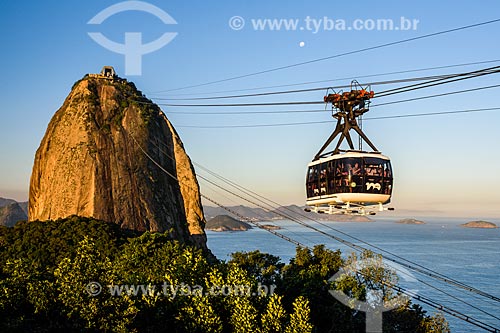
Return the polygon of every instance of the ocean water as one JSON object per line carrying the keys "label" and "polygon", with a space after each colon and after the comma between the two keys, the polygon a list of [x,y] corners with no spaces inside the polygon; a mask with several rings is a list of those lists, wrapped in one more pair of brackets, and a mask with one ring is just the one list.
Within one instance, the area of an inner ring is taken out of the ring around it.
{"label": "ocean water", "polygon": [[[455,218],[420,218],[428,224],[422,225],[408,225],[394,223],[398,219],[377,217],[376,222],[322,222],[325,226],[312,222],[306,222],[314,227],[367,248],[368,246],[330,229],[334,228],[378,247],[495,296],[500,298],[500,229],[482,229],[464,228],[459,225],[471,220]],[[500,303],[494,301],[437,281],[410,270],[410,275],[400,273],[400,285],[406,289],[415,291],[419,296],[424,296],[490,325],[500,329],[500,320],[492,317],[482,311],[486,312],[500,318]],[[283,262],[288,262],[295,253],[295,245],[288,242],[264,230],[255,228],[245,232],[215,232],[207,231],[208,246],[219,259],[227,260],[233,252],[258,250],[281,257]],[[282,227],[278,232],[311,247],[317,244],[325,244],[328,248],[341,250],[344,255],[351,253],[352,249],[333,239],[291,221],[284,220],[271,222]],[[484,332],[484,330],[445,313],[452,332]],[[435,313],[436,309],[420,304],[430,313]],[[424,284],[429,283],[450,295],[445,294]],[[472,307],[462,301],[474,305]]]}

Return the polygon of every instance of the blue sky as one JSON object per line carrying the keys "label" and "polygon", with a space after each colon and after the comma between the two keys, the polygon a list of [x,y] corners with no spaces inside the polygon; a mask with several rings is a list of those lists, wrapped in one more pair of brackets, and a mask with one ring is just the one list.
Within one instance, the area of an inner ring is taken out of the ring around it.
{"label": "blue sky", "polygon": [[[152,41],[166,32],[178,32],[173,41],[161,49],[142,57],[142,76],[127,76],[150,98],[199,97],[226,91],[323,80],[333,81],[296,87],[301,88],[344,84],[351,81],[334,79],[405,70],[500,59],[500,45],[497,41],[500,23],[493,24],[270,73],[196,88],[159,93],[163,91],[241,75],[499,18],[500,8],[498,1],[467,2],[458,4],[454,1],[378,1],[336,2],[326,1],[147,1],[168,13],[177,21],[177,25],[164,25],[158,18],[142,12],[124,12],[111,17],[98,27],[86,24],[95,14],[120,1],[3,1],[0,6],[3,51],[0,55],[1,76],[0,139],[0,196],[26,201],[34,155],[52,115],[61,106],[73,83],[87,73],[99,72],[103,65],[113,65],[121,77],[125,76],[124,57],[100,46],[88,36],[87,32],[101,32],[111,40],[122,43],[126,32],[142,32],[144,42]],[[378,148],[392,159],[396,179],[393,205],[397,208],[436,211],[446,214],[500,217],[500,159],[498,155],[500,112],[484,112],[458,115],[365,121],[363,128]],[[162,107],[179,132],[189,154],[194,161],[279,202],[303,204],[306,166],[333,129],[333,124],[226,129],[204,129],[185,127],[328,121],[331,113],[290,113],[278,115],[202,115],[203,112],[223,111],[227,112],[296,109],[319,109],[314,107],[248,108],[196,108]],[[373,20],[390,18],[397,22],[402,17],[419,20],[416,30],[399,31],[331,31],[326,30],[260,31],[253,29],[252,19],[298,19],[302,27],[307,17],[317,19],[345,20],[349,25],[356,19]],[[470,93],[373,108],[366,117],[495,107],[500,106],[496,98],[500,88]],[[498,74],[378,100],[383,102],[500,83],[500,76]],[[500,64],[498,63],[370,78],[364,80],[375,81],[472,70]],[[324,93],[320,92],[238,100],[255,102],[321,100]],[[247,24],[240,30],[232,30],[228,23],[232,16],[241,16]],[[227,204],[241,204],[220,196],[202,182],[203,192]],[[391,86],[372,86],[376,93]]]}

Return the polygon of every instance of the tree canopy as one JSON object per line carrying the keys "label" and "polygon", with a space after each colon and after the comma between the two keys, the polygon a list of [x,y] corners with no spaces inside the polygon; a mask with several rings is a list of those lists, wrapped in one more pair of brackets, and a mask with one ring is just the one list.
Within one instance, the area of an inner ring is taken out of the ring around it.
{"label": "tree canopy", "polygon": [[[330,289],[337,288],[359,299],[365,299],[367,283],[372,288],[383,288],[384,279],[395,278],[390,272],[367,272],[363,279],[347,278],[339,282],[332,282],[328,279],[354,256],[343,258],[340,252],[317,246],[313,249],[297,248],[296,256],[287,265],[275,256],[257,251],[234,253],[229,262],[214,262],[199,249],[171,240],[166,233],[138,233],[120,229],[117,225],[92,219],[73,216],[55,221],[21,223],[12,228],[0,227],[0,319],[0,332],[49,332],[54,330],[128,332],[279,332],[287,333],[328,332],[364,332],[364,313],[347,308],[328,293]],[[447,323],[441,315],[428,316],[419,305],[408,303],[384,315],[384,332],[448,332]],[[373,258],[373,253],[363,253],[360,257]]]}

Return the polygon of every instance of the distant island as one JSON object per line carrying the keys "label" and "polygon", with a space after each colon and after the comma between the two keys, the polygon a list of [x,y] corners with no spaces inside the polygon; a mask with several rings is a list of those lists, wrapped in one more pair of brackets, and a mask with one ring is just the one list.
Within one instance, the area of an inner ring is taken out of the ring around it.
{"label": "distant island", "polygon": [[278,230],[282,229],[282,228],[276,225],[264,224],[265,225],[260,225],[260,228],[267,230]]}
{"label": "distant island", "polygon": [[219,215],[207,221],[205,228],[207,230],[215,231],[219,232],[226,231],[246,231],[252,228],[252,226],[246,222],[240,221],[230,216],[226,215]]}
{"label": "distant island", "polygon": [[407,219],[402,219],[395,222],[395,223],[402,224],[415,224],[417,225],[426,224],[426,222],[419,220],[411,218],[405,218]]}
{"label": "distant island", "polygon": [[490,229],[497,228],[499,227],[495,224],[491,222],[483,221],[473,221],[463,224],[460,225],[467,228],[485,228]]}

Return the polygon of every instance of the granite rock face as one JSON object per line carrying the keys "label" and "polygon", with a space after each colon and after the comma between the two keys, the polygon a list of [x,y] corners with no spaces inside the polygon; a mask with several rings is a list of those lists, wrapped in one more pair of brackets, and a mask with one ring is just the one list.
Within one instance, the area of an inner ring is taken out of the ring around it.
{"label": "granite rock face", "polygon": [[206,249],[205,220],[202,208],[198,183],[190,160],[183,147],[182,142],[169,121],[159,108],[137,90],[134,84],[123,79],[90,75],[76,82],[62,106],[53,116],[36,154],[31,178],[28,213],[30,221],[62,218],[72,215],[90,217],[119,224],[123,228],[141,231],[170,232],[173,238]]}

